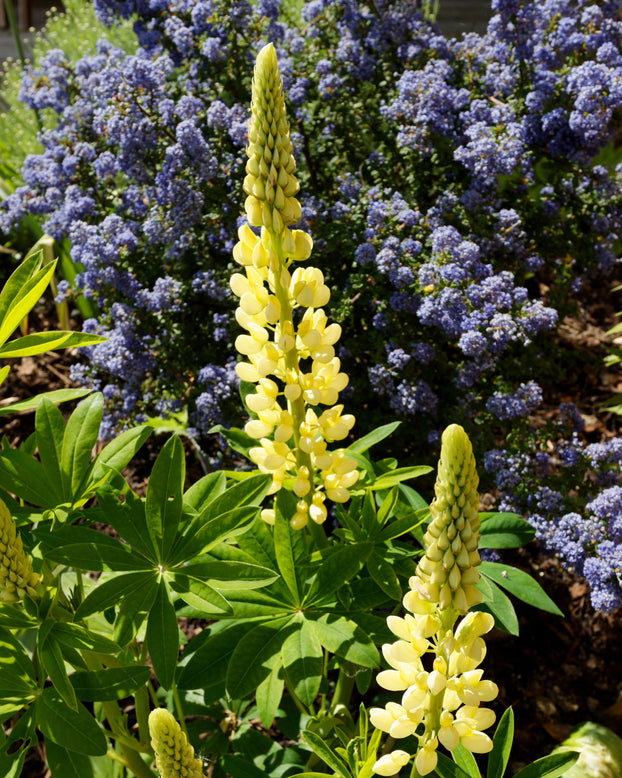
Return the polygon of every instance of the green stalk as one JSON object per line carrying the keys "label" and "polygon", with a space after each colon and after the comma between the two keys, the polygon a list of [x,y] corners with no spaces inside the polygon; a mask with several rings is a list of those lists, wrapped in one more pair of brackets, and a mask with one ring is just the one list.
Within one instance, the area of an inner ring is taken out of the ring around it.
{"label": "green stalk", "polygon": [[341,704],[349,709],[350,702],[355,683],[355,676],[345,672],[344,668],[340,668],[335,690],[330,708],[330,712],[334,713],[337,706]]}
{"label": "green stalk", "polygon": [[149,710],[149,693],[146,685],[144,685],[134,693],[135,708],[139,732],[139,738],[141,743],[150,743],[150,736],[148,724]]}
{"label": "green stalk", "polygon": [[177,717],[181,728],[185,735],[188,736],[188,733],[185,721],[185,717],[182,703],[176,683],[173,682],[171,689],[173,697],[175,709],[177,713]]}

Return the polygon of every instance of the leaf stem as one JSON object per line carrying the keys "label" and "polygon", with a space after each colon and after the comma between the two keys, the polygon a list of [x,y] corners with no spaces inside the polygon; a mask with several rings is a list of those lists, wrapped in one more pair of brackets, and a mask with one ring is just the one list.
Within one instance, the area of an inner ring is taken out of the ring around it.
{"label": "leaf stem", "polygon": [[179,691],[175,682],[173,682],[171,688],[175,708],[181,729],[188,737],[188,733],[186,725],[182,702],[179,693]]}

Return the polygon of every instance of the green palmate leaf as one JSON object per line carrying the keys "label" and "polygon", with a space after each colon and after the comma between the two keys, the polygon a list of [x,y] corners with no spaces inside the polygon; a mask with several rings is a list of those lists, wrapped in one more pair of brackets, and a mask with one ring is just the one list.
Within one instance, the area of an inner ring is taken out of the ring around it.
{"label": "green palmate leaf", "polygon": [[479,548],[513,548],[525,545],[535,538],[535,529],[519,515],[512,513],[480,513],[481,526],[480,531],[480,536]]}
{"label": "green palmate leaf", "polygon": [[173,435],[167,442],[158,456],[154,464],[147,489],[145,511],[148,530],[159,561],[166,561],[174,542],[181,517],[183,501],[183,487],[185,476],[185,461],[182,443],[178,435]]}
{"label": "green palmate leaf", "polygon": [[526,573],[514,567],[492,562],[482,562],[480,569],[482,573],[523,601],[533,606],[556,615],[564,616],[561,611],[533,578]]}
{"label": "green palmate leaf", "polygon": [[43,667],[54,687],[66,705],[76,713],[78,709],[78,703],[74,689],[68,677],[62,652],[60,647],[52,635],[48,635],[38,647],[38,653],[40,661]]}
{"label": "green palmate leaf", "polygon": [[281,652],[284,667],[290,682],[296,695],[307,708],[311,706],[318,692],[322,678],[323,666],[323,655],[322,648],[312,625],[302,617],[297,617],[295,622],[297,628],[287,636],[283,642]]}
{"label": "green palmate leaf", "polygon": [[66,705],[56,690],[52,686],[43,690],[36,703],[37,723],[44,736],[67,749],[78,753],[97,756],[105,754],[107,750],[107,741],[103,730],[84,706],[79,702],[77,711],[73,710]]}
{"label": "green palmate leaf", "polygon": [[432,471],[432,468],[428,466],[416,466],[410,467],[399,468],[384,474],[375,479],[372,483],[365,487],[376,491],[390,488],[405,481],[420,477]]}
{"label": "green palmate leaf", "polygon": [[96,588],[89,593],[76,612],[75,616],[76,620],[82,620],[94,613],[103,611],[117,604],[123,598],[130,596],[135,596],[155,581],[155,574],[151,572],[135,572],[115,577],[98,584]]}
{"label": "green palmate leaf", "polygon": [[380,427],[376,429],[359,439],[347,448],[346,453],[355,453],[362,454],[375,445],[388,437],[400,426],[401,422],[397,421]]}
{"label": "green palmate leaf", "polygon": [[30,411],[36,409],[44,397],[54,403],[58,403],[70,401],[82,398],[89,394],[91,390],[87,388],[77,388],[75,389],[63,389],[42,393],[30,398],[7,405],[0,409],[0,415],[5,415],[11,413]]}
{"label": "green palmate leaf", "polygon": [[508,762],[513,742],[514,734],[514,717],[512,708],[510,707],[505,711],[498,724],[493,739],[493,748],[489,756],[487,769],[486,778],[503,778]]}
{"label": "green palmate leaf", "polygon": [[224,493],[226,486],[226,477],[223,471],[217,471],[204,476],[193,484],[184,494],[183,498],[185,507],[199,513],[212,501]]}
{"label": "green palmate leaf", "polygon": [[96,671],[82,671],[74,673],[69,677],[77,698],[83,701],[105,701],[121,699],[130,695],[149,681],[151,674],[151,668],[143,666],[128,666],[108,668]]}
{"label": "green palmate leaf", "polygon": [[493,581],[482,576],[476,586],[481,591],[484,596],[483,607],[481,608],[490,612],[495,619],[496,626],[513,635],[519,635],[519,625],[517,616],[515,610],[511,601]]}
{"label": "green palmate leaf", "polygon": [[[152,564],[142,556],[133,552],[129,546],[111,538],[107,538],[102,544],[95,540],[89,543],[74,543],[50,550],[45,554],[46,558],[69,567],[89,571],[102,571],[106,569],[121,571],[143,570],[152,569]],[[93,530],[92,535],[102,535]]]}
{"label": "green palmate leaf", "polygon": [[365,562],[373,547],[370,543],[359,543],[332,550],[322,559],[314,580],[305,599],[307,605],[329,599],[332,594],[340,588],[356,574]]}
{"label": "green palmate leaf", "polygon": [[279,571],[291,595],[293,604],[300,605],[300,596],[296,573],[296,566],[292,543],[292,530],[288,516],[283,510],[283,499],[277,499],[276,508],[276,518],[274,530],[274,540],[277,563]]}
{"label": "green palmate leaf", "polygon": [[16,358],[30,356],[49,351],[65,348],[82,347],[105,342],[106,338],[96,335],[81,332],[63,331],[49,331],[35,333],[14,339],[0,346],[0,358]]}
{"label": "green palmate leaf", "polygon": [[37,625],[37,620],[33,618],[23,610],[21,603],[17,604],[3,604],[0,607],[0,627],[6,627],[14,629],[27,629]]}
{"label": "green palmate leaf", "polygon": [[260,769],[252,764],[245,758],[233,755],[224,755],[221,760],[223,768],[227,771],[227,775],[232,775],[238,778],[266,778],[266,774],[264,770]]}
{"label": "green palmate leaf", "polygon": [[365,667],[375,668],[379,666],[380,660],[378,652],[374,644],[365,631],[354,622],[344,617],[326,613],[313,618],[311,625],[319,643],[329,651],[341,658]]}
{"label": "green palmate leaf", "polygon": [[174,678],[179,649],[179,630],[174,606],[171,601],[166,581],[162,579],[159,585],[155,600],[149,614],[146,636],[148,648],[154,670],[161,685],[166,689],[170,688]]}
{"label": "green palmate leaf", "polygon": [[251,627],[248,622],[234,622],[225,620],[216,624],[212,624],[205,628],[199,636],[193,640],[184,652],[184,656],[179,666],[181,672],[177,684],[180,689],[189,689],[206,688],[223,683],[231,656],[234,650],[243,640]]}
{"label": "green palmate leaf", "polygon": [[275,718],[282,698],[284,687],[284,674],[282,664],[276,661],[269,674],[258,686],[256,692],[256,699],[258,714],[262,723],[266,728],[270,728]]}
{"label": "green palmate leaf", "polygon": [[235,648],[231,656],[227,672],[226,685],[228,694],[235,699],[242,699],[253,694],[258,686],[269,674],[276,663],[280,661],[281,653],[281,647],[288,634],[296,629],[296,625],[292,620],[292,616],[284,616],[253,627]]}
{"label": "green palmate leaf", "polygon": [[347,766],[319,735],[307,729],[302,732],[303,738],[317,756],[321,758],[340,778],[350,778],[349,772]]}
{"label": "green palmate leaf", "polygon": [[5,778],[20,778],[25,757],[32,743],[36,741],[35,712],[34,705],[23,713],[13,726],[9,736],[0,748],[0,774]]}
{"label": "green palmate leaf", "polygon": [[0,370],[0,385],[3,383],[7,376],[10,370],[10,365],[4,365]]}
{"label": "green palmate leaf", "polygon": [[113,641],[106,637],[97,634],[78,624],[59,622],[54,624],[52,631],[55,640],[66,646],[80,650],[86,650],[104,654],[113,654],[118,652],[119,646]]}
{"label": "green palmate leaf", "polygon": [[44,397],[38,405],[35,417],[36,439],[40,459],[49,481],[55,486],[57,485],[58,503],[63,503],[61,484],[61,462],[63,437],[65,430],[65,422],[61,413],[55,404],[48,399]]}
{"label": "green palmate leaf", "polygon": [[[223,541],[236,536],[245,531],[250,524],[259,516],[259,508],[255,506],[241,506],[219,516],[200,526],[195,525],[195,521],[188,531],[188,538],[184,535],[173,550],[170,561],[171,564],[178,564],[186,560],[206,554]],[[196,524],[200,524],[200,517],[197,518]]]}
{"label": "green palmate leaf", "polygon": [[370,555],[367,561],[367,569],[371,577],[386,594],[391,598],[395,600],[400,600],[402,596],[402,590],[397,576],[391,563],[374,550]]}
{"label": "green palmate leaf", "polygon": [[537,760],[515,774],[514,778],[556,778],[563,775],[578,759],[580,755],[578,752],[565,752],[561,753],[555,753]]}
{"label": "green palmate leaf", "polygon": [[89,757],[83,754],[67,750],[50,739],[46,743],[46,759],[52,778],[94,778],[93,768]]}
{"label": "green palmate leaf", "polygon": [[80,403],[69,418],[66,426],[62,444],[61,463],[61,478],[65,500],[70,501],[75,497],[80,497],[80,489],[90,465],[92,450],[97,440],[103,412],[103,397],[100,392],[92,395]]}
{"label": "green palmate leaf", "polygon": [[184,566],[183,573],[204,581],[210,581],[220,590],[236,590],[241,589],[245,590],[259,588],[267,585],[279,578],[279,574],[270,569],[251,563],[240,561],[230,560],[211,559]]}
{"label": "green palmate leaf", "polygon": [[170,575],[171,586],[187,604],[199,611],[203,617],[212,617],[231,616],[234,609],[224,596],[206,582],[187,574],[187,568],[183,568],[183,572],[176,572]]}
{"label": "green palmate leaf", "polygon": [[145,425],[132,428],[123,432],[108,443],[94,461],[90,476],[90,484],[97,483],[110,474],[111,470],[119,472],[123,470],[149,437],[152,431],[150,427]]}
{"label": "green palmate leaf", "polygon": [[41,250],[30,255],[16,268],[0,291],[0,321],[4,320],[10,308],[20,296],[20,292],[28,282],[31,277],[40,269],[43,255]]}
{"label": "green palmate leaf", "polygon": [[147,617],[155,601],[158,588],[158,576],[152,576],[146,585],[133,595],[127,596],[120,602],[116,619],[115,619],[112,637],[119,645],[125,645],[135,639],[137,633]]}
{"label": "green palmate leaf", "polygon": [[137,551],[141,553],[154,562],[156,561],[153,547],[146,523],[145,504],[130,488],[120,474],[115,474],[97,490],[97,497],[101,513],[101,520],[113,527],[120,536]]}

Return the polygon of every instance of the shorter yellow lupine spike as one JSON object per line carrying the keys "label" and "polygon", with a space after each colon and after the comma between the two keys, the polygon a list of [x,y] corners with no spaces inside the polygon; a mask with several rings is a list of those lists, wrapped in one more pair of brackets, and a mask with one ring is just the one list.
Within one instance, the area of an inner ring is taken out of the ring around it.
{"label": "shorter yellow lupine spike", "polygon": [[443,433],[440,459],[435,490],[435,498],[430,507],[432,518],[424,537],[425,554],[418,564],[417,574],[431,600],[438,602],[442,609],[452,607],[461,613],[466,613],[469,608],[481,600],[481,595],[474,585],[480,579],[476,567],[481,561],[477,550],[480,525],[478,511],[479,506],[478,479],[471,443],[463,428],[455,424],[448,427]]}
{"label": "shorter yellow lupine spike", "polygon": [[165,708],[157,708],[150,713],[149,720],[149,729],[151,737],[151,744],[155,754],[157,768],[162,778],[204,778],[202,761],[194,757],[194,749],[188,742],[185,734],[176,720]]}
{"label": "shorter yellow lupine spike", "polygon": [[9,510],[5,503],[0,500],[0,602],[12,603],[22,600],[26,595],[35,596],[43,577],[33,572],[31,559],[23,549],[21,537],[17,534],[16,527]]}

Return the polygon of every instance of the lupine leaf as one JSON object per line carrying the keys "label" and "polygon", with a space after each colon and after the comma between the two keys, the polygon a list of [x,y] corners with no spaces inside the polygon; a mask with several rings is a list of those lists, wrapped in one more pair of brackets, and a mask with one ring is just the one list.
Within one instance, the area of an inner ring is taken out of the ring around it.
{"label": "lupine leaf", "polygon": [[119,646],[113,641],[106,637],[87,629],[79,624],[58,622],[53,625],[53,633],[56,640],[64,645],[80,650],[87,650],[104,654],[115,653],[119,651]]}
{"label": "lupine leaf", "polygon": [[153,561],[156,561],[153,545],[147,528],[145,512],[145,502],[134,493],[121,475],[115,474],[97,490],[97,495],[102,521],[112,526],[127,543]]}
{"label": "lupine leaf", "polygon": [[[102,571],[106,569],[121,571],[128,571],[149,569],[153,566],[148,560],[132,551],[130,547],[118,541],[113,545],[108,542],[100,543],[96,540],[90,543],[75,543],[52,549],[45,554],[46,558],[67,566],[87,571]],[[92,531],[95,536],[101,533]]]}
{"label": "lupine leaf", "polygon": [[51,774],[52,778],[93,778],[94,774],[92,765],[88,756],[74,751],[68,751],[60,745],[49,738],[46,743],[46,761]]}
{"label": "lupine leaf", "polygon": [[154,573],[148,572],[135,572],[111,578],[101,583],[89,593],[76,612],[75,616],[76,620],[81,620],[96,612],[102,612],[108,608],[117,604],[121,598],[136,594],[154,579]]}
{"label": "lupine leaf", "polygon": [[145,506],[146,524],[159,562],[166,561],[173,546],[182,512],[183,496],[183,488],[185,476],[185,459],[180,437],[174,434],[169,439],[160,452],[154,464],[147,489]]}
{"label": "lupine leaf", "polygon": [[375,551],[370,554],[366,564],[369,574],[382,590],[391,598],[395,600],[400,600],[402,596],[402,590],[398,578],[390,561],[386,559]]}
{"label": "lupine leaf", "polygon": [[171,574],[171,586],[187,604],[196,609],[205,617],[216,617],[232,615],[233,609],[227,599],[214,588],[204,581],[186,574],[186,568],[182,568],[183,572],[176,572]]}
{"label": "lupine leaf", "polygon": [[482,576],[476,586],[481,591],[484,596],[485,609],[489,611],[495,619],[496,626],[513,635],[519,635],[519,625],[517,616],[513,605],[511,601],[497,585],[492,580]]}
{"label": "lupine leaf", "polygon": [[61,468],[62,442],[65,429],[65,422],[61,413],[55,404],[48,399],[44,397],[38,406],[35,417],[35,422],[37,446],[41,463],[51,483],[59,485],[57,491],[59,504],[63,502],[61,487]]}
{"label": "lupine leaf", "polygon": [[305,599],[307,605],[327,599],[331,595],[357,573],[366,560],[372,549],[371,543],[359,543],[334,549],[322,559],[318,571]]}
{"label": "lupine leaf", "polygon": [[513,742],[514,734],[514,716],[512,708],[510,706],[504,713],[497,726],[493,739],[493,748],[488,758],[487,773],[487,778],[503,778],[509,758]]}
{"label": "lupine leaf", "polygon": [[48,478],[42,465],[26,452],[19,449],[3,449],[0,453],[0,487],[26,501],[38,507],[48,508],[58,505],[56,498],[57,488]]}
{"label": "lupine leaf", "polygon": [[78,497],[80,488],[90,466],[92,451],[98,437],[103,411],[103,396],[99,392],[88,397],[79,404],[71,415],[66,425],[62,443],[61,464],[61,477],[64,499],[69,502],[74,496]]}
{"label": "lupine leaf", "polygon": [[323,663],[323,652],[313,626],[302,616],[296,620],[297,628],[283,640],[281,652],[284,667],[295,693],[306,707],[311,706],[319,690],[322,677]]}
{"label": "lupine leaf", "polygon": [[552,614],[563,616],[562,612],[534,579],[526,573],[512,566],[491,562],[482,562],[480,569],[482,573],[526,603]]}
{"label": "lupine leaf", "polygon": [[282,509],[282,501],[277,499],[276,514],[276,518],[274,530],[274,541],[277,563],[279,571],[291,595],[293,604],[300,605],[300,596],[296,573],[296,564],[294,558],[292,543],[292,530],[289,519]]}
{"label": "lupine leaf", "polygon": [[207,688],[224,682],[228,664],[234,650],[243,640],[251,627],[248,622],[234,622],[225,620],[219,623],[209,625],[188,646],[179,665],[180,674],[177,685],[181,689]]}
{"label": "lupine leaf", "polygon": [[407,467],[399,468],[379,476],[372,483],[367,485],[366,488],[376,491],[390,488],[405,481],[420,477],[432,471],[432,468],[428,466],[413,466]]}
{"label": "lupine leaf", "polygon": [[277,661],[272,668],[270,673],[258,686],[256,692],[256,699],[258,715],[263,725],[267,728],[271,727],[278,710],[282,698],[284,687],[284,680],[283,665]]}
{"label": "lupine leaf", "polygon": [[14,339],[0,346],[0,358],[17,358],[35,355],[48,351],[67,348],[82,347],[105,342],[107,338],[97,335],[80,332],[51,330],[53,331],[38,332]]}
{"label": "lupine leaf", "polygon": [[346,454],[356,453],[361,454],[369,449],[389,436],[400,426],[401,422],[396,421],[377,428],[363,437],[358,439],[346,449]]}
{"label": "lupine leaf", "polygon": [[535,538],[535,530],[527,521],[517,514],[511,513],[479,513],[481,523],[479,548],[513,548],[525,545]]}
{"label": "lupine leaf", "polygon": [[109,442],[96,458],[93,463],[89,481],[93,484],[98,482],[104,477],[109,474],[111,470],[120,472],[124,469],[151,434],[152,430],[149,426],[143,425],[126,430]]}
{"label": "lupine leaf", "polygon": [[253,693],[261,682],[267,677],[275,663],[280,661],[281,647],[288,634],[297,627],[290,616],[285,616],[254,626],[238,644],[232,653],[227,672],[226,688],[229,695],[235,699],[243,698]]}
{"label": "lupine leaf", "polygon": [[69,388],[45,392],[0,408],[0,416],[12,413],[28,411],[36,409],[44,397],[54,403],[58,403],[70,401],[82,398],[90,394],[91,389],[87,388]]}
{"label": "lupine leaf", "polygon": [[78,703],[74,689],[68,678],[64,660],[60,646],[51,634],[43,640],[42,644],[38,646],[38,654],[43,667],[54,687],[67,706],[77,713],[78,707]]}
{"label": "lupine leaf", "polygon": [[472,753],[460,742],[457,747],[452,752],[452,756],[456,764],[468,774],[472,778],[480,778],[480,772],[474,757]]}
{"label": "lupine leaf", "polygon": [[365,631],[354,622],[342,616],[325,613],[313,618],[311,625],[320,644],[333,654],[359,665],[372,668],[378,667],[380,660],[377,649]]}
{"label": "lupine leaf", "polygon": [[179,649],[179,630],[176,613],[165,580],[162,579],[158,588],[155,600],[149,614],[146,636],[149,653],[155,673],[161,685],[166,689],[170,688],[174,678]]}
{"label": "lupine leaf", "polygon": [[[10,277],[0,295],[0,343],[4,343],[15,330],[38,301],[47,287],[55,269],[55,261],[36,271],[26,280],[20,279],[21,283],[13,283],[15,273]],[[12,290],[10,298],[6,293],[10,287]]]}
{"label": "lupine leaf", "polygon": [[441,752],[437,752],[438,761],[435,770],[436,774],[441,778],[471,778],[471,776],[455,763]]}
{"label": "lupine leaf", "polygon": [[572,765],[579,759],[579,752],[570,752],[552,754],[537,760],[524,768],[515,774],[514,778],[556,778],[563,775],[568,769]]}
{"label": "lupine leaf", "polygon": [[226,486],[226,477],[223,471],[217,471],[204,476],[193,484],[183,495],[184,504],[198,513],[205,509],[205,507],[217,497],[224,493]]}
{"label": "lupine leaf", "polygon": [[320,757],[328,766],[342,778],[350,778],[346,765],[319,735],[309,730],[304,730],[301,735],[316,755]]}
{"label": "lupine leaf", "polygon": [[113,639],[121,645],[125,645],[135,638],[137,632],[152,608],[158,592],[158,574],[148,574],[149,576],[142,587],[133,594],[124,596],[119,604],[112,635]]}
{"label": "lupine leaf", "polygon": [[107,741],[103,730],[84,706],[78,702],[78,710],[74,711],[66,705],[56,690],[52,686],[44,689],[36,703],[37,721],[39,727],[44,736],[65,748],[78,753],[97,756],[107,753]]}
{"label": "lupine leaf", "polygon": [[213,581],[218,590],[244,590],[260,588],[271,583],[279,578],[278,573],[270,569],[254,564],[243,561],[214,559],[187,564],[183,569],[184,573],[205,581]]}
{"label": "lupine leaf", "polygon": [[85,701],[104,701],[121,699],[128,696],[149,681],[151,674],[151,669],[145,666],[131,665],[130,666],[107,668],[95,671],[80,671],[72,674],[69,678],[78,699]]}

